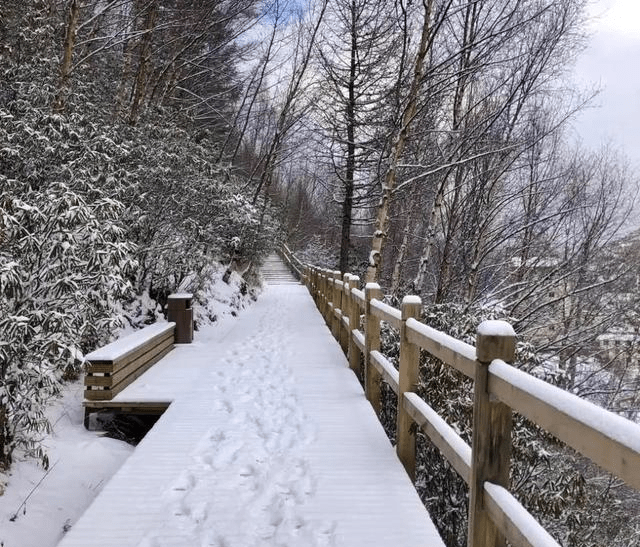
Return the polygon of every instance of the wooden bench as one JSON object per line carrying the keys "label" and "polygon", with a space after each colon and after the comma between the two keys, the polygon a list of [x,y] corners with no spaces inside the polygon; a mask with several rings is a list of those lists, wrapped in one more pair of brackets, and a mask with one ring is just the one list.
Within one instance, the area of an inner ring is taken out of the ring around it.
{"label": "wooden bench", "polygon": [[176,336],[176,323],[170,322],[150,325],[91,353],[86,356],[86,369],[84,385],[85,428],[89,426],[89,413],[110,408],[116,408],[122,411],[135,411],[139,413],[162,413],[167,405],[160,403],[144,403],[132,405],[132,403],[118,403],[111,401],[115,396],[173,349]]}

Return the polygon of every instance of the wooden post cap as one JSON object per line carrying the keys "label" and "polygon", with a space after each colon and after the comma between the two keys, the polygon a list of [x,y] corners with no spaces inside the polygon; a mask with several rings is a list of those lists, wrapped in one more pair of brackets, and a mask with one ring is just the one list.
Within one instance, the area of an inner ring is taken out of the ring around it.
{"label": "wooden post cap", "polygon": [[481,362],[489,362],[495,359],[500,359],[507,362],[513,362],[515,355],[516,334],[513,328],[508,322],[500,320],[487,320],[480,323],[477,329],[476,348],[476,358]]}

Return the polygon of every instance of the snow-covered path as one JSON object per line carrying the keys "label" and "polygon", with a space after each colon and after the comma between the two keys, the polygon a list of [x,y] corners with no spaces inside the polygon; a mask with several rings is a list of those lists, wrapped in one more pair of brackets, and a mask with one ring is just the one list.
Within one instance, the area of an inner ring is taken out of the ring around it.
{"label": "snow-covered path", "polygon": [[231,328],[210,328],[198,333],[195,344],[180,346],[120,395],[145,400],[173,400],[172,404],[79,521],[63,539],[59,547],[140,547],[365,546],[443,545],[338,346],[302,284],[270,285],[252,308],[244,312]]}

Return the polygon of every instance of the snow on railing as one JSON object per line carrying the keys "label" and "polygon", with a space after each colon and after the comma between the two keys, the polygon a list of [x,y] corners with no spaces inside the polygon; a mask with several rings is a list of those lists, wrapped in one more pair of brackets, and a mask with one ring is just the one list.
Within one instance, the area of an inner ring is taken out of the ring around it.
{"label": "snow on railing", "polygon": [[[404,297],[400,310],[384,304],[380,287],[370,282],[361,290],[358,276],[301,264],[287,247],[281,253],[287,263],[304,281],[329,327],[347,355],[352,369],[364,378],[365,394],[378,414],[380,410],[380,381],[386,381],[398,394],[397,453],[409,475],[415,479],[415,425],[424,432],[469,485],[469,545],[473,547],[491,547],[504,544],[504,539],[514,546],[558,546],[556,542],[508,491],[510,458],[512,411],[517,411],[636,489],[640,489],[640,426],[527,374],[509,365],[515,357],[515,333],[510,325],[502,321],[485,321],[478,327],[475,347],[436,330],[420,322],[421,300],[415,296]],[[418,380],[419,355],[421,348],[475,381],[472,446],[468,445],[428,404],[412,391]],[[380,321],[386,321],[400,331],[399,371],[395,369],[380,351]]]}
{"label": "snow on railing", "polygon": [[303,280],[305,267],[303,263],[295,256],[286,244],[283,244],[279,251],[280,255],[290,269],[296,276],[299,280]]}

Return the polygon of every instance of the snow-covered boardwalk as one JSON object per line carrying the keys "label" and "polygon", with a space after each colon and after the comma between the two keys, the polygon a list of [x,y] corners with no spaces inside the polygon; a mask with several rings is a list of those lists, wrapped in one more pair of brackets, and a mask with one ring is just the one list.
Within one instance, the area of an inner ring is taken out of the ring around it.
{"label": "snow-covered boardwalk", "polygon": [[91,506],[60,543],[60,547],[170,547],[335,546],[354,547],[439,546],[443,544],[338,345],[332,337],[306,288],[275,276],[258,301],[230,326],[213,327],[198,333],[193,344],[180,346],[117,396],[123,400],[171,401],[171,405]]}

